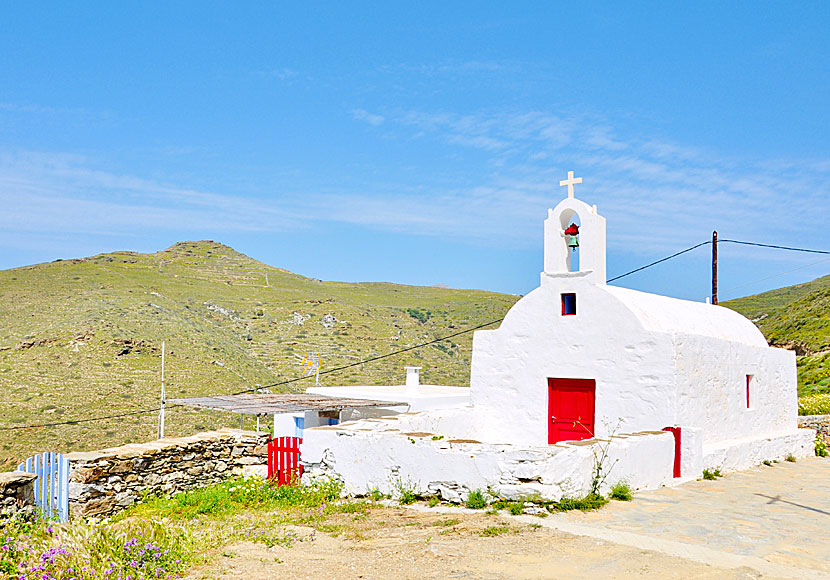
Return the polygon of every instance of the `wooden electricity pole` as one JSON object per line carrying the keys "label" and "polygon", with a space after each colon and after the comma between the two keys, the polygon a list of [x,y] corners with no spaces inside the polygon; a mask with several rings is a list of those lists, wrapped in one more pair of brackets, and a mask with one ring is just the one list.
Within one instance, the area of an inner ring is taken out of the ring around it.
{"label": "wooden electricity pole", "polygon": [[718,238],[717,231],[713,231],[712,240],[712,304],[717,305],[718,303],[718,246],[717,248]]}

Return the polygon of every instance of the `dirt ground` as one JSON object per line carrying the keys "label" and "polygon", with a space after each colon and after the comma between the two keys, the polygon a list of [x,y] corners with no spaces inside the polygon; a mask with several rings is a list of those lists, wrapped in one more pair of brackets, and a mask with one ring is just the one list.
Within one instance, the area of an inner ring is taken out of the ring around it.
{"label": "dirt ground", "polygon": [[768,578],[749,568],[720,568],[674,556],[566,533],[507,516],[481,513],[438,513],[434,511],[389,507],[358,514],[341,514],[330,517],[322,530],[287,525],[286,532],[300,538],[289,547],[281,544],[268,547],[260,543],[243,542],[216,551],[211,562],[192,570],[188,577],[195,580],[218,580],[242,578],[329,579],[438,579],[453,578],[476,579],[653,579],[749,579]]}

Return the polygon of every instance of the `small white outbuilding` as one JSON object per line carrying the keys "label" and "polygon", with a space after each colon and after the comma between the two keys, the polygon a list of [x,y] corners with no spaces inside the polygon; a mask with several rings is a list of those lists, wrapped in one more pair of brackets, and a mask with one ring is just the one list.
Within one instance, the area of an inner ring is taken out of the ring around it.
{"label": "small white outbuilding", "polygon": [[[597,446],[608,448],[607,480],[626,479],[637,489],[668,485],[699,477],[704,468],[743,469],[768,459],[812,455],[814,432],[798,428],[795,354],[768,346],[761,332],[742,315],[720,306],[677,299],[606,285],[605,220],[595,208],[575,198],[569,173],[569,196],[548,212],[544,227],[544,266],[540,286],[512,306],[498,329],[476,331],[473,344],[470,406],[343,424],[323,430],[307,429],[302,451],[308,472],[336,472],[354,494],[389,487],[388,481],[408,479],[422,491],[463,496],[463,490],[489,486],[504,496],[539,494],[553,499],[586,491],[596,467]],[[574,223],[578,223],[578,237],[566,234]]]}

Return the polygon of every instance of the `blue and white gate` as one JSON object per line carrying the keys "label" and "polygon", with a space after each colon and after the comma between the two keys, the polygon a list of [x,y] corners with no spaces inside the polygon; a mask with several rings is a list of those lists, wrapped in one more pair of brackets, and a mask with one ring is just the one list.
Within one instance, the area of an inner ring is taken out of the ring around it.
{"label": "blue and white gate", "polygon": [[34,485],[34,492],[35,502],[46,517],[56,518],[60,521],[66,521],[68,517],[68,492],[69,460],[61,454],[53,452],[46,452],[30,457],[18,465],[17,470],[38,475]]}

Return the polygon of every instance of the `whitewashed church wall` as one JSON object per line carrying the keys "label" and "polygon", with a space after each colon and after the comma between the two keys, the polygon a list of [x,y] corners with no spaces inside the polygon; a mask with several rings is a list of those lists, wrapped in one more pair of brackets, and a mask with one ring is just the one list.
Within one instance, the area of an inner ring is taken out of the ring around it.
{"label": "whitewashed church wall", "polygon": [[[513,307],[498,330],[475,332],[471,374],[471,397],[474,408],[490,417],[487,440],[527,444],[546,444],[548,440],[548,377],[596,379],[595,434],[602,437],[614,432],[631,432],[675,425],[673,348],[671,336],[645,331],[635,316],[617,299],[579,275],[550,277],[543,274],[543,285],[523,298]],[[577,297],[577,315],[562,316],[560,293],[573,292]]]}
{"label": "whitewashed church wall", "polygon": [[615,437],[609,442],[588,441],[539,446],[523,446],[475,443],[446,439],[435,440],[433,434],[421,432],[378,431],[375,426],[362,421],[347,425],[309,429],[301,447],[305,478],[332,476],[344,482],[344,494],[365,495],[375,490],[395,496],[404,488],[425,496],[439,495],[449,501],[463,501],[472,489],[489,490],[502,497],[515,498],[538,496],[553,500],[569,497],[582,497],[590,491],[592,471],[601,446],[608,445],[608,457],[603,464],[607,475],[602,491],[606,494],[610,485],[625,478],[634,489],[652,489],[679,481],[672,478],[674,439],[668,432],[651,432]]}
{"label": "whitewashed church wall", "polygon": [[[720,441],[795,431],[797,423],[796,375],[794,353],[780,349],[757,347],[695,335],[675,334],[678,399],[677,425],[703,428],[704,446]],[[747,375],[752,375],[750,394],[750,407],[747,408],[746,391]]]}

